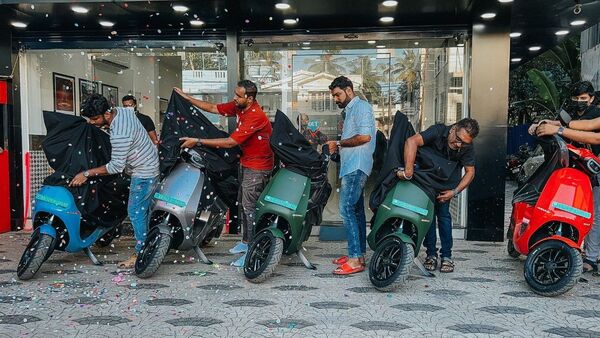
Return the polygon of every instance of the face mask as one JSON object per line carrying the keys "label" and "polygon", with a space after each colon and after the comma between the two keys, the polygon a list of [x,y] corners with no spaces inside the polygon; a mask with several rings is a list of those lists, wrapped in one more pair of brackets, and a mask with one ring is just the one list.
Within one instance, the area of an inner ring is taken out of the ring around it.
{"label": "face mask", "polygon": [[588,102],[586,101],[578,101],[574,102],[574,103],[577,112],[584,112],[588,107]]}

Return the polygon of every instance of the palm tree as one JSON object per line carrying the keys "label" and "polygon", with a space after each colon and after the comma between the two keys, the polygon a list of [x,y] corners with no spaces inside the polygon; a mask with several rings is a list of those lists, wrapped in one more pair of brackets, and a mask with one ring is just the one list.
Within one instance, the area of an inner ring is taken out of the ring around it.
{"label": "palm tree", "polygon": [[[281,62],[282,56],[281,52],[275,51],[249,51],[245,58],[246,70],[246,76],[248,76],[248,66],[259,66],[259,73],[261,76],[258,80],[258,82],[262,83],[266,82],[266,78],[272,79],[272,81],[276,81],[280,79],[281,67]],[[266,73],[260,72],[264,66],[268,71]]]}
{"label": "palm tree", "polygon": [[396,58],[397,62],[396,61],[386,73],[386,74],[391,75],[391,80],[394,82],[403,82],[406,84],[408,92],[411,93],[418,85],[420,81],[420,55],[416,52],[419,50],[410,49],[403,51],[403,56],[400,58]]}
{"label": "palm tree", "polygon": [[337,76],[341,74],[346,73],[346,68],[343,64],[347,62],[347,58],[342,56],[336,56],[337,52],[333,51],[325,50],[326,54],[321,55],[318,60],[308,59],[304,61],[306,64],[310,64],[308,71],[319,73],[321,72]]}
{"label": "palm tree", "polygon": [[362,78],[362,86],[361,90],[367,99],[372,103],[377,104],[381,95],[382,90],[381,86],[379,82],[382,78],[376,70],[375,70],[371,61],[371,57],[367,56],[363,56],[355,60],[350,60],[349,62],[351,67],[350,72],[356,74],[361,74]]}

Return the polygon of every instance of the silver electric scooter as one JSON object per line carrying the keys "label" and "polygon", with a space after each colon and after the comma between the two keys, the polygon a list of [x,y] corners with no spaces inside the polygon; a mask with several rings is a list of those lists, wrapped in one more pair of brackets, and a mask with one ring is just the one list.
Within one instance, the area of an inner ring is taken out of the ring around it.
{"label": "silver electric scooter", "polygon": [[135,272],[138,277],[147,278],[153,275],[157,270],[170,249],[183,250],[193,249],[199,258],[206,264],[213,264],[201,250],[201,246],[209,243],[211,239],[220,235],[224,225],[227,205],[218,195],[213,183],[206,173],[204,158],[195,150],[185,148],[181,153],[180,159],[170,174],[162,180],[155,194],[150,216],[149,231],[142,250],[138,255],[135,265]]}

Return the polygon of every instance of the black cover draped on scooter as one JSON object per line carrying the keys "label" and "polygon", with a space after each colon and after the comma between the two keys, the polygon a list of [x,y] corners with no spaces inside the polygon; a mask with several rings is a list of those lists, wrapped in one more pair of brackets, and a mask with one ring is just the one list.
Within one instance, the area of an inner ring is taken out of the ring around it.
{"label": "black cover draped on scooter", "polygon": [[[427,146],[418,148],[415,164],[415,167],[412,182],[421,188],[434,203],[437,195],[442,191],[454,189],[457,186],[461,178],[461,169],[457,162],[449,160],[444,157],[436,150]],[[396,175],[396,169],[404,166],[404,145],[406,140],[415,134],[415,130],[404,113],[397,111],[395,115],[394,122],[388,146],[387,154],[375,188],[370,197],[369,202],[370,209],[375,212],[378,207],[384,200],[387,194],[399,180]]]}
{"label": "black cover draped on scooter", "polygon": [[[180,137],[191,137],[205,139],[226,138],[230,136],[224,131],[220,130],[198,109],[173,90],[162,125],[161,140],[159,147],[160,170],[163,177],[169,174],[180,157],[181,145]],[[237,209],[236,204],[238,187],[237,176],[241,151],[239,147],[224,149],[218,149],[198,146],[193,149],[198,152],[205,161],[208,177],[212,180],[219,195],[230,208],[232,215],[237,215]]]}
{"label": "black cover draped on scooter", "polygon": [[95,126],[88,124],[84,118],[66,114],[44,111],[43,113],[47,134],[42,143],[42,148],[50,166],[55,171],[44,180],[43,184],[53,186],[63,186],[69,189],[73,196],[84,221],[92,227],[102,226],[107,227],[113,227],[121,223],[127,214],[127,205],[129,190],[129,178],[123,175],[114,175],[98,177],[90,180],[85,184],[79,187],[68,187],[69,182],[77,174],[85,170],[101,166],[109,162],[111,149],[109,135]]}
{"label": "black cover draped on scooter", "polygon": [[277,110],[273,127],[273,133],[270,140],[271,147],[277,159],[282,162],[285,168],[310,178],[311,180],[311,190],[308,209],[314,211],[314,224],[320,224],[322,217],[322,211],[331,193],[331,186],[327,180],[327,168],[328,162],[325,154],[322,154],[315,150],[310,143],[298,130],[285,114],[279,110]]}

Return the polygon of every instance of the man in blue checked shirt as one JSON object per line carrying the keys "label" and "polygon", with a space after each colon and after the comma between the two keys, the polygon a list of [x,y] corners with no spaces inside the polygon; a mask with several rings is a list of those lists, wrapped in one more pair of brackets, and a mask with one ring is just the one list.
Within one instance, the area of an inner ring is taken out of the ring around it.
{"label": "man in blue checked shirt", "polygon": [[348,244],[348,255],[338,258],[333,261],[339,267],[332,273],[340,275],[354,274],[365,270],[366,236],[366,220],[363,194],[366,181],[371,172],[373,164],[373,154],[375,149],[376,135],[375,121],[372,107],[368,102],[358,97],[354,92],[352,83],[347,77],[341,76],[333,80],[329,88],[335,102],[340,108],[344,109],[345,118],[340,141],[328,141],[329,148],[332,153],[339,149],[341,159],[340,176],[341,180],[340,199],[340,214],[347,232]]}

